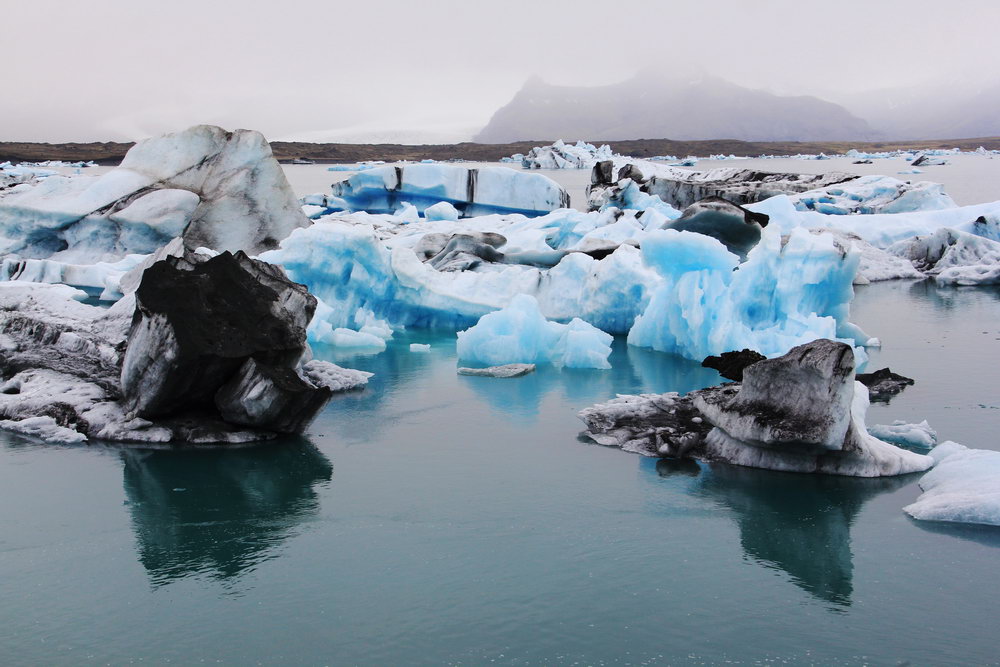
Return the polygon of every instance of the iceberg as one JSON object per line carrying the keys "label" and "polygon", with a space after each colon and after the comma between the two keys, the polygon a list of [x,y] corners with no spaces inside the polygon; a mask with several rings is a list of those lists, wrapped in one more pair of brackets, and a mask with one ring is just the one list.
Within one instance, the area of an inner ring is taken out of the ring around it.
{"label": "iceberg", "polygon": [[334,392],[364,385],[370,374],[340,368],[326,362],[306,361],[305,330],[314,302],[302,286],[289,282],[277,267],[237,254],[224,253],[211,257],[185,252],[167,255],[142,272],[137,289],[108,309],[79,303],[86,294],[68,286],[25,282],[0,282],[0,346],[3,350],[3,380],[0,384],[0,426],[56,442],[79,442],[93,438],[122,441],[248,442],[274,437],[275,432],[300,432]]}
{"label": "iceberg", "polygon": [[[259,258],[283,266],[291,279],[301,283],[330,307],[329,312],[316,312],[332,327],[354,328],[354,314],[362,307],[394,328],[404,327],[464,329],[474,324],[486,313],[504,308],[520,293],[534,296],[545,318],[565,322],[577,317],[609,333],[626,333],[645,305],[650,291],[661,281],[657,273],[644,265],[638,248],[624,243],[598,260],[582,252],[569,252],[550,269],[531,265],[483,262],[472,270],[440,271],[413,252],[417,242],[424,234],[410,229],[410,235],[383,240],[373,225],[318,221],[310,228],[299,230],[283,241],[280,249],[262,254]],[[490,228],[506,234],[530,221],[517,216],[504,226],[499,218],[477,218],[483,229]],[[472,231],[468,226],[451,226],[451,230]]]}
{"label": "iceberg", "polygon": [[929,151],[920,154],[911,162],[911,166],[942,166],[950,164],[947,160],[937,157],[931,157],[931,155],[944,154],[942,153],[933,151]]}
{"label": "iceberg", "polygon": [[883,441],[913,449],[931,450],[937,443],[937,433],[925,420],[919,423],[907,423],[901,420],[896,420],[890,425],[873,425],[868,427],[869,434]]}
{"label": "iceberg", "polygon": [[[864,345],[869,339],[847,321],[859,252],[833,236],[796,229],[786,239],[769,225],[743,264],[717,240],[704,234],[657,229],[671,223],[654,209],[638,213],[610,210],[588,213],[563,209],[534,219],[518,215],[481,216],[457,221],[426,220],[405,224],[386,214],[342,213],[323,218],[283,240],[279,249],[260,255],[263,260],[282,265],[292,279],[306,285],[328,308],[320,306],[309,333],[313,343],[335,329],[359,329],[354,317],[361,308],[393,329],[404,327],[468,328],[489,312],[506,308],[518,294],[534,296],[544,318],[562,323],[578,318],[608,333],[630,333],[630,343],[697,359],[735,349],[751,348],[771,357],[817,337],[833,337]],[[737,224],[748,225],[742,211]]]}
{"label": "iceberg", "polygon": [[474,327],[457,333],[457,351],[459,360],[487,366],[497,366],[511,364],[541,364],[548,363],[573,368],[607,369],[611,367],[608,358],[611,353],[612,336],[577,318],[566,324],[548,321],[541,313],[537,300],[529,294],[515,296],[508,306],[498,311],[484,315]]}
{"label": "iceberg", "polygon": [[[527,154],[520,157],[521,166],[526,169],[589,169],[598,161],[611,159],[615,156],[610,146],[604,144],[599,147],[579,140],[575,145],[569,145],[558,139],[553,145],[533,148]],[[511,162],[516,157],[512,155]]]}
{"label": "iceberg", "polygon": [[863,215],[840,215],[798,210],[789,196],[779,195],[757,203],[745,205],[748,210],[769,215],[769,225],[786,234],[799,227],[815,230],[832,230],[856,236],[878,248],[884,249],[896,242],[920,235],[929,235],[942,228],[949,228],[1000,241],[1000,202],[995,202],[959,207],[891,213],[875,213]]}
{"label": "iceberg", "polygon": [[460,212],[454,206],[447,202],[443,201],[428,207],[424,210],[424,217],[428,220],[436,220],[457,221],[460,217]]}
{"label": "iceberg", "polygon": [[457,372],[460,375],[480,377],[509,378],[520,377],[533,372],[537,369],[535,364],[525,364],[515,363],[481,368],[458,367]]}
{"label": "iceberg", "polygon": [[746,368],[739,390],[700,394],[694,398],[694,405],[714,427],[705,438],[706,456],[741,465],[793,472],[814,472],[865,477],[896,475],[925,470],[933,464],[932,458],[892,446],[869,434],[864,422],[868,404],[868,389],[854,378],[855,358],[850,346],[828,340],[819,340],[794,348],[782,357],[760,361]]}
{"label": "iceberg", "polygon": [[414,164],[408,165],[380,167],[352,175],[346,180],[332,185],[331,204],[348,211],[366,211],[372,213],[392,213],[404,202],[412,204],[421,214],[427,208],[440,202],[448,202],[466,217],[496,213],[518,213],[528,216],[538,216],[569,205],[569,195],[556,183],[544,175],[523,173],[504,167],[471,168],[444,164]]}
{"label": "iceberg", "polygon": [[[708,197],[721,197],[735,204],[744,205],[781,194],[792,194],[858,179],[856,175],[838,172],[815,174],[774,173],[729,167],[698,171],[668,167],[651,162],[618,156],[615,160],[603,160],[594,165],[588,194],[590,209],[597,210],[608,205],[621,207],[627,196],[626,189],[630,188],[659,200],[672,207],[682,208]],[[639,198],[633,193],[630,198],[638,202]]]}
{"label": "iceberg", "polygon": [[902,509],[917,520],[981,524],[1000,526],[1000,452],[967,448],[955,442],[947,441],[934,448],[929,455],[937,462],[934,468],[920,479],[919,484],[923,492],[915,502]]}
{"label": "iceberg", "polygon": [[920,271],[933,276],[939,284],[972,285],[1000,284],[1000,242],[954,229],[942,228],[927,236],[918,236],[895,243],[887,248],[888,253],[907,260]]}
{"label": "iceberg", "polygon": [[926,181],[912,182],[881,175],[861,176],[839,172],[820,174],[775,173],[735,168],[721,168],[699,171],[670,168],[648,161],[616,156],[614,160],[599,161],[594,166],[588,191],[588,201],[591,211],[611,207],[643,210],[661,202],[669,207],[682,208],[709,197],[720,197],[735,204],[747,206],[785,195],[794,210],[824,214],[829,216],[859,214],[897,214],[958,208],[953,199],[945,193],[941,184]]}
{"label": "iceberg", "polygon": [[813,189],[789,196],[798,211],[814,211],[830,215],[869,214],[880,213],[889,214],[939,210],[957,207],[953,199],[945,193],[943,185],[927,181],[912,183],[887,176],[872,175],[853,178],[845,182]]}
{"label": "iceberg", "polygon": [[869,397],[872,402],[881,402],[888,403],[892,398],[900,393],[908,386],[915,384],[913,379],[893,372],[887,367],[868,373],[856,373],[856,379],[867,387],[869,392]]}
{"label": "iceberg", "polygon": [[831,184],[854,180],[856,176],[840,172],[814,175],[808,174],[773,173],[737,168],[719,168],[700,172],[684,172],[672,175],[654,175],[641,189],[676,207],[684,207],[708,197],[720,197],[737,204],[747,204],[779,194],[792,194]]}
{"label": "iceberg", "polygon": [[742,384],[727,384],[694,391],[682,396],[676,393],[621,396],[578,413],[588,428],[583,435],[597,443],[648,456],[676,459],[693,458],[789,472],[832,474],[863,477],[890,476],[925,470],[934,463],[931,457],[901,449],[870,435],[864,423],[868,403],[866,387],[854,380],[854,356],[849,345],[828,340],[818,340],[792,349],[788,354],[774,359],[760,360],[743,368]]}
{"label": "iceberg", "polygon": [[203,125],[141,141],[128,151],[120,166],[100,176],[51,176],[27,189],[9,194],[0,200],[0,255],[15,254],[24,259],[47,259],[76,264],[99,261],[114,262],[130,254],[150,254],[177,236],[183,236],[187,246],[256,253],[272,248],[291,231],[309,224],[266,140],[260,133],[244,130],[229,132],[217,127]]}
{"label": "iceberg", "polygon": [[[863,346],[869,338],[847,320],[853,293],[852,284],[859,259],[857,251],[839,246],[830,235],[814,235],[803,229],[793,230],[784,243],[780,234],[769,226],[765,228],[760,241],[743,264],[716,239],[691,232],[671,230],[649,232],[642,244],[643,257],[664,279],[628,334],[628,343],[699,360],[733,350],[748,348],[772,358],[798,345],[820,338],[836,339]],[[862,349],[857,350],[863,361],[866,357]]]}
{"label": "iceberg", "polygon": [[117,301],[122,295],[121,281],[126,274],[144,261],[150,255],[128,255],[116,262],[98,262],[90,264],[75,264],[46,259],[27,259],[5,258],[0,264],[0,280],[23,281],[39,283],[62,284],[78,287],[98,288],[102,290],[99,299],[106,301]]}

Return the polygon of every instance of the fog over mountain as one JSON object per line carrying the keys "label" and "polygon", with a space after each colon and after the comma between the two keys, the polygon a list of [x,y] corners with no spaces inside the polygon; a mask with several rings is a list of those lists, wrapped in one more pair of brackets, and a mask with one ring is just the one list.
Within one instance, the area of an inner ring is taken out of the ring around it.
{"label": "fog over mountain", "polygon": [[[132,140],[201,123],[258,129],[271,140],[452,142],[499,135],[506,112],[489,121],[506,104],[542,95],[540,82],[518,92],[534,74],[548,85],[546,95],[594,104],[608,117],[584,125],[580,109],[560,109],[567,116],[530,132],[532,139],[624,139],[623,134],[652,138],[683,137],[803,137],[995,134],[1000,52],[995,46],[1000,4],[997,0],[841,0],[830,2],[718,0],[712,3],[659,2],[614,9],[604,0],[437,0],[433,4],[393,0],[330,3],[323,0],[284,0],[279,8],[267,0],[245,0],[237,5],[188,0],[149,4],[126,0],[29,2],[10,0],[3,5],[0,40],[9,56],[0,97],[0,141],[85,141]],[[630,108],[601,99],[601,92],[618,91],[636,104]],[[642,87],[637,71],[680,84]]]}
{"label": "fog over mountain", "polygon": [[947,138],[952,139],[1000,136],[1000,82],[993,73],[983,72],[986,78],[978,83],[969,82],[920,87],[882,89],[849,95],[836,96],[832,98],[857,115],[864,118],[883,135],[891,139]]}
{"label": "fog over mountain", "polygon": [[537,78],[530,79],[508,104],[497,111],[475,140],[486,144],[559,137],[597,141],[652,138],[694,140],[727,138],[751,141],[805,141],[872,140],[882,137],[866,121],[853,115],[841,106],[812,96],[782,96],[741,86],[713,76],[668,76],[647,70],[621,83],[597,87],[574,87],[550,85]]}

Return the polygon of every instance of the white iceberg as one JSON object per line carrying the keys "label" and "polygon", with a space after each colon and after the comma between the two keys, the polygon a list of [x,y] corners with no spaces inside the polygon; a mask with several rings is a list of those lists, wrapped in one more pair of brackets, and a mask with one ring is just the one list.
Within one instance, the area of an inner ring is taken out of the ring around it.
{"label": "white iceberg", "polygon": [[883,441],[902,446],[927,450],[933,448],[937,443],[937,432],[924,420],[919,423],[910,423],[900,420],[896,420],[890,425],[870,425],[867,432]]}
{"label": "white iceberg", "polygon": [[273,247],[292,230],[309,225],[278,163],[272,156],[270,146],[260,133],[246,130],[229,132],[217,127],[203,125],[141,141],[128,151],[120,166],[100,176],[51,176],[33,186],[0,199],[0,255],[14,254],[27,259],[47,259],[76,264],[99,261],[113,262],[129,254],[149,254],[182,233],[189,248],[204,246],[219,250],[259,252]]}
{"label": "white iceberg", "polygon": [[898,213],[876,213],[864,215],[831,215],[810,211],[798,211],[789,196],[779,195],[760,202],[746,205],[747,209],[769,215],[769,228],[775,228],[786,234],[799,227],[816,230],[833,230],[854,235],[879,248],[886,248],[896,242],[920,235],[929,235],[942,228],[949,228],[1000,241],[1000,201],[968,206]]}
{"label": "white iceberg", "polygon": [[942,228],[929,235],[899,241],[887,248],[887,252],[910,261],[916,268],[934,277],[939,284],[973,285],[1000,284],[1000,242],[954,229]]}
{"label": "white iceberg", "polygon": [[[532,148],[527,155],[521,156],[520,161],[524,169],[587,169],[592,167],[597,161],[615,158],[615,156],[610,146],[604,144],[599,147],[579,140],[575,145],[569,145],[559,139],[551,145]],[[512,155],[511,162],[516,157]]]}
{"label": "white iceberg", "polygon": [[903,508],[913,518],[921,520],[994,525],[1000,525],[1000,452],[967,448],[950,440],[932,449],[929,455],[938,462],[934,468],[920,479],[919,484],[924,493],[915,502]]}
{"label": "white iceberg", "polygon": [[904,213],[918,211],[940,210],[957,206],[953,199],[945,193],[943,185],[925,181],[915,183],[905,182],[889,176],[869,175],[832,185],[788,196],[799,211],[812,211],[832,215],[891,213]]}
{"label": "white iceberg", "polygon": [[424,210],[424,217],[428,220],[434,220],[457,221],[460,217],[460,212],[454,206],[447,202],[443,201],[428,207]]}

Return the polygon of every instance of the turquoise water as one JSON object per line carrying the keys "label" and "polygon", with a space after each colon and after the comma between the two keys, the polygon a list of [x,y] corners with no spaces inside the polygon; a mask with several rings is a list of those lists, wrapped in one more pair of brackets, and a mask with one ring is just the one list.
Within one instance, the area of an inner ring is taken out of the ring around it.
{"label": "turquoise water", "polygon": [[[380,355],[343,358],[337,362],[376,372],[368,390],[335,400],[304,437],[268,446],[228,449],[143,450],[100,446],[58,447],[0,431],[0,659],[4,665],[150,662],[246,664],[752,664],[765,662],[896,665],[993,664],[1000,660],[996,627],[1000,530],[922,525],[900,511],[919,494],[914,477],[874,480],[782,474],[727,466],[661,462],[578,441],[577,410],[621,392],[687,390],[716,382],[717,375],[697,364],[616,343],[610,371],[543,369],[524,378],[505,380],[456,376],[452,334],[410,331]],[[926,283],[893,283],[859,288],[853,319],[885,343],[871,367],[888,366],[918,381],[888,405],[872,406],[869,423],[928,419],[941,435],[975,447],[1000,449],[1000,395],[995,386],[995,362],[1000,356],[1000,289],[940,290]],[[429,354],[409,353],[410,342],[431,342]]]}

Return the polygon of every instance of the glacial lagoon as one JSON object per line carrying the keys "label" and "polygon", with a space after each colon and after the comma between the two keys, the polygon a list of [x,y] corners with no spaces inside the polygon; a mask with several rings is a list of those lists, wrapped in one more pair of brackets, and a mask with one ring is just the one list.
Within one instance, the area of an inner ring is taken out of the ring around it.
{"label": "glacial lagoon", "polygon": [[[375,373],[366,390],[337,397],[303,436],[264,446],[165,449],[113,445],[57,446],[0,430],[0,547],[1,643],[6,664],[83,664],[131,661],[293,664],[698,664],[702,663],[991,664],[1000,656],[993,626],[1000,530],[912,521],[901,509],[919,496],[918,475],[873,479],[787,474],[715,464],[658,461],[581,441],[578,410],[622,393],[688,391],[719,382],[717,373],[685,359],[631,346],[616,338],[609,370],[541,368],[526,377],[506,380],[457,376],[454,332],[411,329],[397,334],[382,354],[346,354],[315,345],[316,357]],[[869,370],[887,366],[918,381],[887,404],[872,404],[868,424],[928,420],[942,439],[999,451],[1000,406],[993,367],[1000,356],[1000,287],[945,288],[928,281],[894,281],[857,287],[851,319],[884,344],[870,352]],[[298,196],[345,176],[317,164],[285,168]],[[950,156],[954,164],[924,173],[931,181],[1000,164],[980,156]],[[578,207],[589,172],[544,171],[567,187]],[[961,204],[998,199],[992,183],[981,180],[965,197],[946,186]],[[794,161],[797,170],[846,168],[836,161]],[[431,344],[428,353],[410,352],[410,343]],[[754,167],[787,168],[774,159]]]}
{"label": "glacial lagoon", "polygon": [[[179,452],[105,445],[56,447],[0,430],[0,560],[2,564],[0,638],[8,664],[70,664],[136,661],[296,664],[673,664],[774,662],[840,664],[991,664],[998,657],[994,618],[1000,531],[913,521],[900,510],[918,496],[917,475],[877,479],[795,475],[726,466],[652,460],[580,441],[576,411],[618,393],[686,391],[718,381],[716,373],[689,361],[615,342],[611,371],[541,369],[523,378],[504,380],[456,376],[453,333],[410,330],[377,355],[339,356],[317,347],[317,356],[376,373],[367,390],[335,399],[302,439],[236,450],[188,449]],[[869,367],[889,366],[918,380],[887,405],[872,405],[868,424],[927,419],[940,435],[977,448],[999,449],[1000,405],[991,366],[1000,354],[1000,289],[944,289],[927,282],[896,282],[858,287],[852,320],[883,340]],[[430,353],[410,353],[411,342],[431,343]]]}

